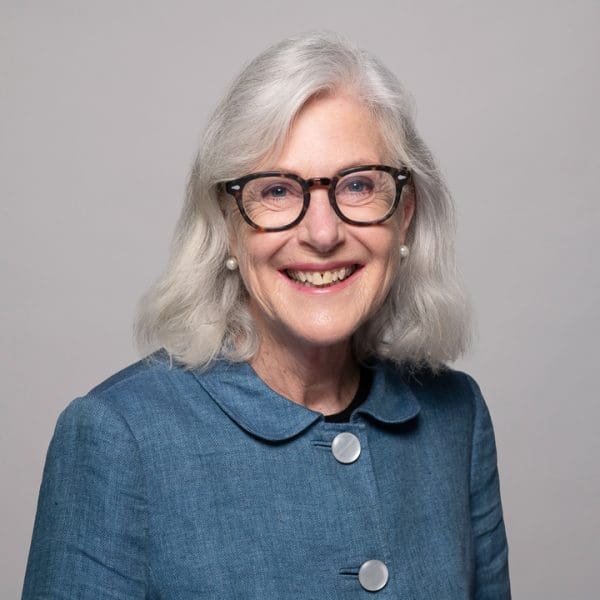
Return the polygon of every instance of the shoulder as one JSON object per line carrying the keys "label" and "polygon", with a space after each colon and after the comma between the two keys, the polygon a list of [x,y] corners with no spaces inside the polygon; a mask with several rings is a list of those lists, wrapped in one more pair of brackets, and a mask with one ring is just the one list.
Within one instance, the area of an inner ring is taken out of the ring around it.
{"label": "shoulder", "polygon": [[158,351],[122,369],[95,386],[88,392],[89,396],[106,399],[113,399],[127,393],[127,391],[135,391],[139,393],[150,393],[154,390],[170,384],[170,381],[176,379],[182,369],[173,364],[166,353],[162,351]]}
{"label": "shoulder", "polygon": [[448,405],[455,407],[464,406],[471,406],[483,400],[479,386],[473,377],[464,372],[445,366],[436,371],[425,368],[420,369],[400,368],[390,363],[384,363],[380,366],[387,371],[386,375],[402,382],[417,398],[422,405],[442,407]]}
{"label": "shoulder", "polygon": [[90,424],[97,426],[110,423],[112,429],[117,428],[119,423],[128,430],[139,431],[165,413],[177,412],[178,406],[186,397],[195,394],[197,397],[199,387],[192,373],[171,362],[167,354],[159,351],[119,371],[97,385],[84,395],[72,401],[60,415],[57,428],[67,424],[79,426]]}
{"label": "shoulder", "polygon": [[398,381],[398,388],[402,387],[415,397],[420,407],[421,418],[439,420],[447,423],[460,421],[465,425],[471,428],[476,426],[477,421],[489,421],[489,413],[484,399],[478,384],[472,376],[466,373],[446,366],[435,372],[428,369],[421,369],[417,370],[397,367],[389,363],[385,363],[380,366],[387,371],[386,375],[388,379],[392,378]]}
{"label": "shoulder", "polygon": [[436,371],[425,368],[417,370],[404,369],[402,373],[405,380],[410,385],[412,389],[421,393],[432,393],[445,394],[453,396],[457,395],[459,396],[472,394],[476,384],[474,379],[467,373],[445,366]]}

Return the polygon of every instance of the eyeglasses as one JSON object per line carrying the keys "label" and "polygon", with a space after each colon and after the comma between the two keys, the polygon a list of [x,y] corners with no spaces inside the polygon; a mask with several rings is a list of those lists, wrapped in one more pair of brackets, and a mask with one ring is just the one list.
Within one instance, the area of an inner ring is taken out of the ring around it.
{"label": "eyeglasses", "polygon": [[224,183],[225,191],[235,198],[241,214],[249,225],[262,232],[286,231],[301,222],[309,207],[312,187],[327,187],[330,205],[341,220],[351,225],[364,226],[379,224],[390,218],[398,206],[404,186],[411,178],[410,170],[381,165],[363,165],[342,170],[332,178],[313,178],[306,180],[293,173],[275,172],[258,172]]}

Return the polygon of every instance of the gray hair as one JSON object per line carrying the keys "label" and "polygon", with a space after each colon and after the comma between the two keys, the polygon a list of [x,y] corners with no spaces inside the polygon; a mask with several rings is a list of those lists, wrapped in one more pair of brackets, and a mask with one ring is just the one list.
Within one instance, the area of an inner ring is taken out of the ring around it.
{"label": "gray hair", "polygon": [[356,359],[385,358],[414,368],[428,366],[434,370],[460,355],[468,345],[469,325],[467,305],[454,262],[452,200],[431,154],[414,127],[411,100],[392,73],[380,61],[333,33],[312,33],[289,38],[266,50],[246,66],[219,104],[208,125],[189,180],[184,207],[176,227],[170,261],[164,274],[141,300],[135,331],[140,350],[162,345],[173,359],[190,368],[206,368],[218,355],[233,361],[249,360],[258,350],[259,340],[247,307],[247,293],[238,273],[225,270],[228,247],[227,226],[219,195],[219,183],[251,172],[267,158],[279,154],[294,118],[309,99],[321,94],[350,93],[368,108],[380,127],[390,164],[411,169],[416,208],[407,239],[411,255],[402,261],[383,306],[352,336]]}

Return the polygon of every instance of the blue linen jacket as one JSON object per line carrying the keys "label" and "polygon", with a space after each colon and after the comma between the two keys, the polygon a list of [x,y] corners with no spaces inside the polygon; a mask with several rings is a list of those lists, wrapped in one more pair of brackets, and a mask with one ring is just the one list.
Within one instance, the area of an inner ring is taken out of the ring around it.
{"label": "blue linen jacket", "polygon": [[[375,365],[372,388],[365,402],[354,411],[349,423],[326,422],[321,414],[283,398],[265,385],[247,363],[218,362],[205,373],[170,365],[164,352],[122,370],[73,403],[61,414],[47,455],[23,593],[24,600],[150,599],[185,600],[208,598],[255,600],[385,598],[420,600],[504,600],[510,598],[506,541],[499,491],[494,437],[490,417],[477,385],[467,375],[448,369],[435,376],[410,377],[385,362]],[[390,577],[379,592],[364,591],[357,576],[361,564],[373,558],[385,562]],[[331,451],[332,438],[342,431],[352,432],[360,440],[361,456],[351,464],[338,463]]]}

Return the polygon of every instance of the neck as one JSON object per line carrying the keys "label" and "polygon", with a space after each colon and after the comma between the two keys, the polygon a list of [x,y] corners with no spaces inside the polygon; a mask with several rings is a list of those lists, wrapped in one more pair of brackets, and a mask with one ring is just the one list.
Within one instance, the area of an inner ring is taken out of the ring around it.
{"label": "neck", "polygon": [[310,409],[327,415],[338,413],[349,405],[358,387],[360,372],[358,365],[353,357],[349,340],[330,346],[320,347],[284,344],[278,344],[273,340],[263,338],[258,354],[249,362],[260,378],[270,387],[281,395]]}

